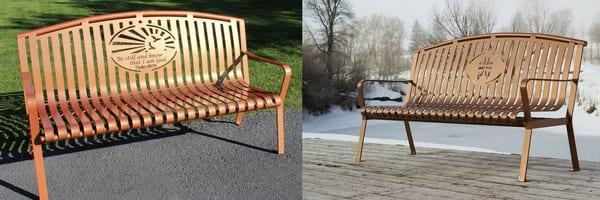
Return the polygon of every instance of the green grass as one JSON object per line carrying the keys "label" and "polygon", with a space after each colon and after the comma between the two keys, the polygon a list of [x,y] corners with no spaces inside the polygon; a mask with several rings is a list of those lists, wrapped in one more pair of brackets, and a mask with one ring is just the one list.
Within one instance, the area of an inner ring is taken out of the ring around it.
{"label": "green grass", "polygon": [[[87,16],[126,11],[145,10],[188,10],[213,13],[240,17],[246,20],[247,33],[249,50],[258,55],[271,58],[289,64],[293,70],[293,76],[286,101],[286,105],[297,108],[301,108],[301,57],[301,1],[257,0],[196,1],[90,1],[17,1],[0,0],[0,29],[0,94],[22,91],[18,60],[18,53],[16,39],[18,33],[41,27]],[[273,92],[278,92],[281,79],[281,72],[278,67],[258,62],[250,61],[251,83]]]}

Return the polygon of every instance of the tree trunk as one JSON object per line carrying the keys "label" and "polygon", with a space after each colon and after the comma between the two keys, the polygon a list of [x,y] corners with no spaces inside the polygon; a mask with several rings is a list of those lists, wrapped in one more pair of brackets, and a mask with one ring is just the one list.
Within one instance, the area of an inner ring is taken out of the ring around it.
{"label": "tree trunk", "polygon": [[329,31],[327,34],[327,60],[326,58],[327,75],[328,79],[332,79],[334,75],[333,62],[333,54],[334,48],[333,50],[334,44],[334,23],[333,18],[328,25],[329,25]]}

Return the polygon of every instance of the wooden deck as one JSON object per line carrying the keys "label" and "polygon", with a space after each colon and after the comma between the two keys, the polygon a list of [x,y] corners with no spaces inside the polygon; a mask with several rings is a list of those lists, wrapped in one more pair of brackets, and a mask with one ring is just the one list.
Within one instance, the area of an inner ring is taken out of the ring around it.
{"label": "wooden deck", "polygon": [[519,155],[496,154],[427,148],[417,148],[417,155],[408,155],[409,150],[407,146],[375,144],[366,143],[363,155],[363,162],[357,165],[354,159],[355,143],[350,142],[315,139],[303,139],[303,199],[310,199],[596,199],[600,199],[600,163],[581,161],[581,172],[570,172],[570,161],[561,159],[541,158],[531,158],[529,166],[527,183],[518,183]]}

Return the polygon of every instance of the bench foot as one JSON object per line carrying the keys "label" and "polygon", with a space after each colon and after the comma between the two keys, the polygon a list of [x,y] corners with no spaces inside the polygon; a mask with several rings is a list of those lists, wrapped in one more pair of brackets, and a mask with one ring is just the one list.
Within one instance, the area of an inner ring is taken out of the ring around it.
{"label": "bench foot", "polygon": [[413,139],[412,134],[410,127],[409,121],[407,120],[405,120],[404,123],[407,136],[408,144],[409,142],[410,151],[410,155],[415,155],[416,153],[416,151]]}
{"label": "bench foot", "polygon": [[44,165],[42,146],[41,144],[34,144],[32,141],[33,164],[34,164],[35,173],[37,178],[37,183],[39,199],[42,200],[47,200],[48,196],[46,180]]}
{"label": "bench foot", "polygon": [[359,140],[357,141],[356,152],[355,158],[356,162],[360,162],[361,160],[362,153],[364,142],[365,135],[367,122],[367,120],[363,115],[362,119],[360,131],[359,136]]}
{"label": "bench foot", "polygon": [[572,171],[578,171],[580,170],[577,152],[575,140],[574,136],[574,132],[572,123],[572,119],[568,119],[566,126],[567,130],[567,134],[568,138],[570,151],[571,155],[572,167]]}
{"label": "bench foot", "polygon": [[285,146],[285,142],[284,135],[285,137],[284,130],[284,108],[282,104],[281,106],[277,106],[277,152],[279,155],[283,155],[284,153]]}
{"label": "bench foot", "polygon": [[519,179],[520,182],[525,182],[526,180],[527,167],[528,163],[530,150],[532,134],[532,129],[530,128],[526,128],[525,131],[523,144],[521,158],[520,164]]}
{"label": "bench foot", "polygon": [[236,116],[235,124],[239,126],[241,126],[243,124],[244,114],[245,113],[237,113]]}

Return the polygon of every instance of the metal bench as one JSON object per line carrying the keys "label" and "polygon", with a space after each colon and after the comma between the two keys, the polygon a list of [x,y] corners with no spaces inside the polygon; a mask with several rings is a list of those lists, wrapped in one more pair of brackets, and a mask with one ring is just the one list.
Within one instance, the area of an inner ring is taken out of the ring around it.
{"label": "metal bench", "polygon": [[[525,132],[520,164],[519,181],[526,181],[527,164],[529,157],[532,129],[566,124],[573,171],[578,171],[579,167],[572,121],[583,49],[587,45],[586,41],[544,34],[514,33],[497,33],[457,39],[419,50],[413,54],[410,80],[360,80],[357,85],[358,99],[361,108],[362,122],[356,152],[356,161],[360,163],[367,122],[368,119],[387,120],[399,120],[404,121],[411,154],[415,154],[415,149],[410,128],[409,121],[456,123],[525,127]],[[408,85],[403,106],[376,106],[366,105],[363,91],[366,83],[374,82],[406,83]],[[566,103],[566,117],[558,118],[532,117],[533,112],[558,111]]]}
{"label": "metal bench", "polygon": [[[285,98],[291,76],[290,67],[286,64],[260,57],[247,51],[244,20],[239,18],[194,12],[176,11],[141,11],[109,14],[84,18],[54,25],[19,34],[17,38],[25,99],[32,145],[32,151],[40,199],[48,199],[42,149],[42,144],[73,138],[79,138],[144,127],[227,114],[237,113],[235,124],[241,125],[244,111],[272,108],[277,109],[277,154],[284,154],[283,110]],[[248,69],[248,58],[266,62],[280,67],[284,74],[279,93],[272,93],[251,85]]]}

